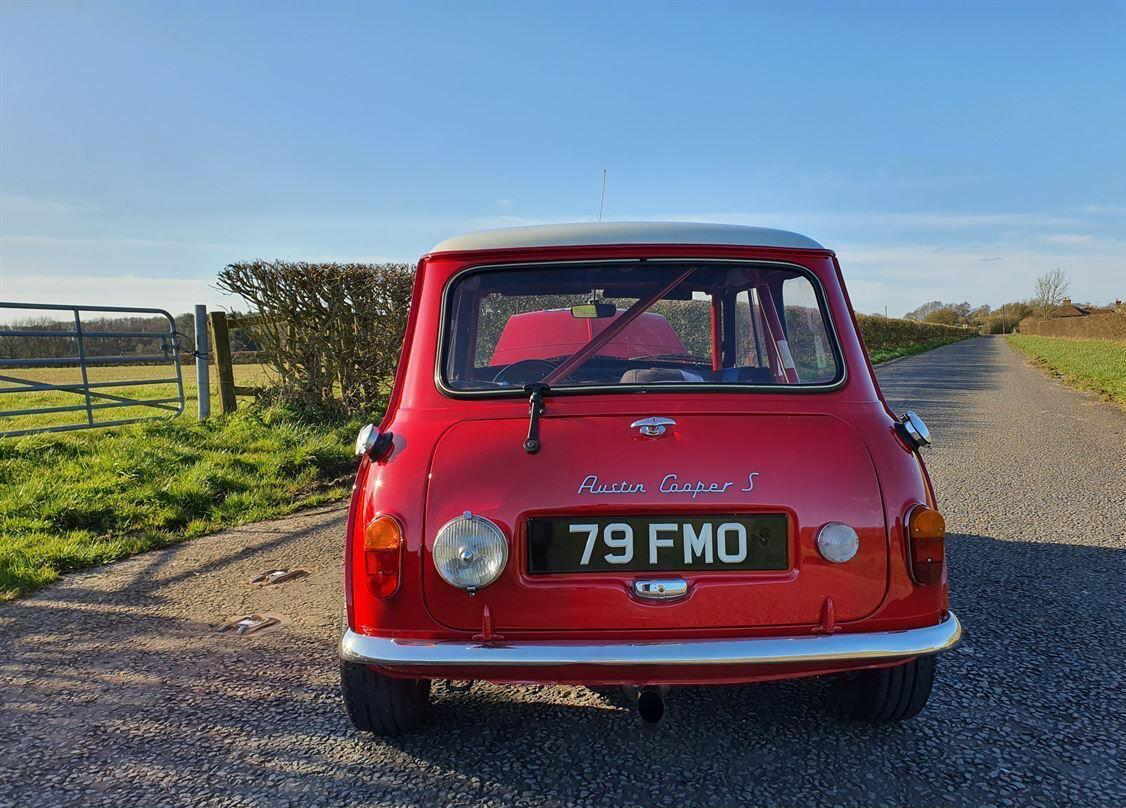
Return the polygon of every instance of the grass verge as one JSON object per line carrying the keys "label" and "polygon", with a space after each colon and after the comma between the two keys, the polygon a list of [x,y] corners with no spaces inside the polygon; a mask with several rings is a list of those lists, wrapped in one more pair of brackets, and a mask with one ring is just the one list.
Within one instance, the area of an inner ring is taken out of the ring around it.
{"label": "grass verge", "polygon": [[870,358],[873,364],[877,364],[904,357],[926,352],[942,346],[956,342],[969,337],[958,337],[953,339],[949,338],[934,339],[927,341],[884,347],[869,351]]}
{"label": "grass verge", "polygon": [[0,601],[11,599],[55,580],[60,573],[96,565],[229,526],[275,517],[306,507],[345,498],[350,490],[355,462],[349,447],[361,421],[311,414],[292,407],[243,406],[235,415],[202,422],[185,417],[85,432],[43,434],[0,440]]}
{"label": "grass verge", "polygon": [[1039,365],[1073,386],[1097,393],[1107,399],[1126,406],[1126,343],[1108,340],[1073,339],[1019,334],[1005,336],[1010,345],[1029,356]]}

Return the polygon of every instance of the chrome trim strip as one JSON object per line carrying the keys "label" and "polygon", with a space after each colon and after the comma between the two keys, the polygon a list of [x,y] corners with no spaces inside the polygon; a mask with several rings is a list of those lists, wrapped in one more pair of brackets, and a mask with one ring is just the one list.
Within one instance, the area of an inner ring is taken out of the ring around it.
{"label": "chrome trim strip", "polygon": [[340,657],[347,661],[386,667],[559,667],[585,665],[606,666],[645,666],[811,664],[904,658],[937,653],[953,648],[961,640],[961,624],[952,611],[944,621],[934,626],[896,631],[740,639],[661,641],[556,642],[552,641],[500,642],[431,641],[367,636],[346,629],[340,643]]}

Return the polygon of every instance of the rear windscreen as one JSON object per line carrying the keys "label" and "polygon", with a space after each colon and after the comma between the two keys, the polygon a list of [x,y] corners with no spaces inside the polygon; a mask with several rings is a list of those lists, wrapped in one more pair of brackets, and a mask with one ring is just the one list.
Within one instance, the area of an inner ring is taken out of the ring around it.
{"label": "rear windscreen", "polygon": [[842,377],[841,363],[818,284],[807,272],[773,265],[731,265],[630,263],[601,265],[533,266],[471,271],[456,277],[448,289],[443,360],[443,382],[452,391],[522,390],[529,383],[547,383],[554,389],[630,385],[773,385],[825,386]]}

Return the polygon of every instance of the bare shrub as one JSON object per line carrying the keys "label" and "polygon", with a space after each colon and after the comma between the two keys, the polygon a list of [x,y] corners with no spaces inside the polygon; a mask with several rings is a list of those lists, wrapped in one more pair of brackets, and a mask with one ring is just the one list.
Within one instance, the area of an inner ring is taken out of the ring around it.
{"label": "bare shrub", "polygon": [[236,322],[265,353],[276,377],[272,392],[277,397],[297,399],[318,408],[343,410],[348,413],[370,413],[384,408],[400,353],[413,284],[414,268],[405,264],[351,264],[255,261],[230,264],[218,274],[219,288],[243,297],[259,314]]}

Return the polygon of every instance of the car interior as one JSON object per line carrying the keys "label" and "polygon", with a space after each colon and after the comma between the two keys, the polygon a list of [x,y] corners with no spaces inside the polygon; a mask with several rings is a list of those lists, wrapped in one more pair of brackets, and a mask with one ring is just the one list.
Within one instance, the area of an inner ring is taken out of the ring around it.
{"label": "car interior", "polygon": [[521,390],[532,383],[553,387],[609,386],[826,384],[838,377],[840,362],[820,294],[808,275],[796,268],[749,264],[704,266],[667,263],[635,263],[556,267],[540,266],[483,270],[456,277],[447,293],[448,325],[445,341],[444,382],[453,390]]}

